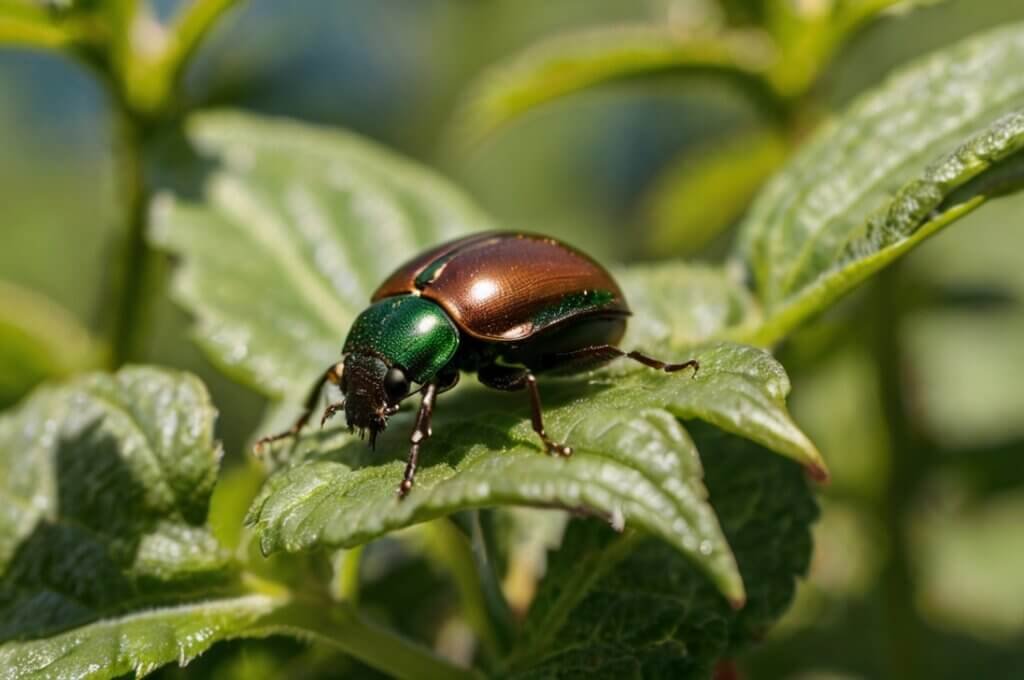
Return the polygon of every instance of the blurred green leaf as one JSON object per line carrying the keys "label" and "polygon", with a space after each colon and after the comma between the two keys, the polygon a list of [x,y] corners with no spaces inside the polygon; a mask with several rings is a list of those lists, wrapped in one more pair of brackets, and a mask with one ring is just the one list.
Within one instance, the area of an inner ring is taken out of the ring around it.
{"label": "blurred green leaf", "polygon": [[[352,436],[335,431],[305,437],[282,471],[271,478],[251,512],[265,551],[355,545],[391,530],[462,509],[503,503],[566,507],[641,526],[661,536],[704,566],[729,598],[742,600],[742,585],[704,497],[699,460],[675,417],[699,418],[751,438],[824,474],[819,454],[789,418],[783,402],[790,386],[780,366],[765,352],[733,345],[706,345],[696,353],[703,367],[694,379],[623,365],[579,380],[553,381],[544,394],[549,429],[579,449],[571,462],[550,458],[539,452],[521,395],[499,395],[480,389],[462,389],[440,400],[434,438],[427,444],[416,491],[400,504],[394,494],[408,446],[403,435],[385,434],[374,454]],[[350,321],[361,310],[373,287],[402,259],[432,242],[488,225],[488,221],[442,181],[351,136],[226,113],[195,119],[189,127],[198,149],[222,162],[205,177],[204,201],[165,196],[156,207],[155,241],[183,259],[175,284],[175,296],[200,317],[199,340],[215,361],[264,391],[298,400],[318,373],[336,357]],[[624,271],[622,279],[637,314],[627,341],[672,356],[689,357],[687,348],[728,325],[756,317],[749,294],[723,271],[672,264]],[[408,412],[397,417],[394,429],[404,434],[411,426]]]}
{"label": "blurred green leaf", "polygon": [[644,201],[643,213],[650,226],[646,250],[654,255],[687,254],[697,252],[741,216],[760,187],[785,159],[788,149],[778,132],[768,129],[746,132],[711,145],[695,153],[687,153],[672,163],[652,185]]}
{"label": "blurred green leaf", "polygon": [[63,377],[75,372],[95,368],[101,357],[99,349],[89,334],[69,312],[42,296],[12,284],[0,282],[0,408],[13,403],[45,379]]}
{"label": "blurred green leaf", "polygon": [[28,0],[0,0],[0,45],[4,44],[25,47],[36,47],[52,49],[58,49],[70,44],[73,39],[72,35],[58,24],[56,20],[57,16],[55,12],[48,12],[41,3]]}
{"label": "blurred green leaf", "polygon": [[909,368],[917,387],[921,424],[936,443],[944,449],[975,448],[996,445],[1024,437],[1024,423],[1020,417],[1024,408],[1024,309],[981,311],[945,310],[914,314],[907,320],[904,332]]}
{"label": "blurred green leaf", "polygon": [[474,143],[529,109],[562,96],[599,84],[631,77],[641,77],[659,73],[686,73],[721,72],[747,80],[758,90],[765,88],[760,79],[775,57],[772,45],[759,31],[750,30],[721,33],[690,32],[652,24],[648,25],[619,25],[587,29],[555,36],[534,45],[485,71],[470,91],[457,119],[455,132],[461,142]]}
{"label": "blurred green leaf", "polygon": [[740,612],[729,609],[689,563],[662,544],[632,535],[620,536],[593,523],[572,523],[561,548],[551,556],[552,563],[524,626],[526,633],[522,645],[510,659],[511,677],[582,676],[708,678],[718,658],[731,657],[762,635],[790,604],[797,577],[806,572],[811,554],[810,524],[817,517],[815,504],[801,469],[743,440],[701,426],[694,435],[701,448],[715,453],[706,461],[706,476],[711,498],[750,590],[747,606]]}
{"label": "blurred green leaf", "polygon": [[992,196],[1019,187],[1024,175],[1024,72],[1018,67],[1024,58],[1024,26],[1013,25],[973,37],[904,68],[877,89],[861,97],[839,120],[821,130],[797,155],[789,167],[765,188],[746,220],[738,255],[750,268],[757,293],[765,307],[765,324],[740,335],[766,345],[779,340],[805,319],[823,309],[878,270],[948,224],[965,215]]}
{"label": "blurred green leaf", "polygon": [[967,633],[979,638],[1016,642],[1024,630],[1024,545],[1019,539],[1021,526],[1024,521],[1024,493],[1019,489],[988,499],[969,502],[959,490],[957,480],[948,478],[932,486],[934,500],[919,508],[913,516],[912,535],[916,570],[920,583],[920,602],[925,615],[942,627]]}

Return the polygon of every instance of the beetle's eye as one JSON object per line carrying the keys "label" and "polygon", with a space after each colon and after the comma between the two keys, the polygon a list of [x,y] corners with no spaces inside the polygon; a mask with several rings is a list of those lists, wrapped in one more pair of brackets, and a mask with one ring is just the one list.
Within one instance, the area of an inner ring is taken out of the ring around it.
{"label": "beetle's eye", "polygon": [[384,389],[391,403],[397,402],[408,393],[409,387],[409,382],[404,373],[400,368],[394,367],[389,369],[384,378]]}

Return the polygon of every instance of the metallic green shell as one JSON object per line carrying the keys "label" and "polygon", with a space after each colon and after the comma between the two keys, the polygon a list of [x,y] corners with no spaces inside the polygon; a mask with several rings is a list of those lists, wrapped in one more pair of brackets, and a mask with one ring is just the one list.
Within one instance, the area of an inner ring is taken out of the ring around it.
{"label": "metallic green shell", "polygon": [[372,305],[359,315],[350,330],[343,349],[344,354],[363,352],[383,357],[389,362],[404,369],[408,378],[417,383],[424,383],[433,378],[454,356],[459,344],[458,330],[443,309],[435,303],[413,295],[385,298]]}

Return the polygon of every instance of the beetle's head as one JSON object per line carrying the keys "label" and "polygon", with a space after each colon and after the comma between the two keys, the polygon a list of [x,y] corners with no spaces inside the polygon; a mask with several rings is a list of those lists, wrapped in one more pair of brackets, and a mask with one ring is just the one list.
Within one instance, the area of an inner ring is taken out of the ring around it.
{"label": "beetle's head", "polygon": [[439,305],[416,296],[406,295],[381,300],[373,304],[357,317],[350,330],[342,351],[345,356],[341,388],[345,398],[345,412],[349,427],[369,432],[371,446],[379,432],[385,429],[388,418],[398,410],[398,404],[409,392],[411,383],[422,385],[433,379],[453,357],[459,344],[459,334],[454,324]]}
{"label": "beetle's head", "polygon": [[340,388],[343,392],[346,418],[349,429],[358,429],[363,436],[368,430],[370,446],[374,446],[377,434],[385,429],[389,417],[398,411],[400,401],[409,393],[410,383],[403,370],[396,366],[389,366],[379,357],[364,353],[353,353],[346,356]]}

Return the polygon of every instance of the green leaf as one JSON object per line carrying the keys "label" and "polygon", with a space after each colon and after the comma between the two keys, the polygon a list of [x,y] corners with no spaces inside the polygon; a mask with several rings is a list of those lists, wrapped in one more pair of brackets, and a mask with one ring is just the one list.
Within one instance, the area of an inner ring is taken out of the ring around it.
{"label": "green leaf", "polygon": [[38,390],[22,406],[0,418],[0,571],[0,667],[5,677],[110,677],[133,671],[143,673],[172,660],[184,663],[217,640],[239,634],[249,622],[276,606],[277,599],[261,595],[241,597],[237,569],[206,528],[205,519],[221,453],[213,438],[214,411],[204,388],[195,378],[172,371],[130,367],[112,376],[103,374],[86,375],[65,386]]}
{"label": "green leaf", "polygon": [[14,679],[33,678],[112,678],[130,674],[140,677],[169,662],[176,661],[183,666],[217,642],[239,636],[252,624],[278,607],[280,603],[273,598],[261,595],[249,595],[137,612],[129,615],[108,619],[48,638],[0,646],[0,669],[6,669],[4,677]]}
{"label": "green leaf", "polygon": [[784,160],[789,149],[777,131],[765,128],[739,134],[727,140],[714,143],[696,153],[685,153],[657,178],[646,194],[643,210],[650,227],[646,251],[656,256],[697,252],[743,215],[758,190]]}
{"label": "green leaf", "polygon": [[96,367],[100,358],[100,351],[89,334],[70,313],[42,296],[17,286],[0,281],[0,407],[14,403],[38,383],[49,378],[63,377],[75,372]]}
{"label": "green leaf", "polygon": [[814,500],[800,469],[739,438],[724,436],[705,426],[694,430],[700,448],[716,452],[706,460],[706,478],[712,501],[750,590],[747,606],[740,612],[729,609],[689,563],[660,543],[632,535],[619,536],[592,523],[572,523],[560,550],[552,554],[548,572],[524,626],[525,635],[520,646],[510,658],[511,677],[563,677],[597,673],[618,677],[707,678],[719,658],[733,656],[762,635],[787,607],[792,598],[796,579],[807,571],[812,545],[809,528],[817,514]]}
{"label": "green leaf", "polygon": [[687,32],[670,27],[651,24],[606,26],[558,35],[536,44],[487,70],[472,87],[458,119],[456,132],[462,141],[474,143],[529,109],[574,92],[606,82],[667,72],[691,73],[720,72],[743,78],[759,91],[765,88],[760,78],[775,56],[773,47],[764,35],[754,30],[739,30],[725,33]]}
{"label": "green leaf", "polygon": [[[824,474],[820,456],[786,414],[784,400],[790,386],[780,366],[767,354],[747,347],[705,344],[697,353],[703,368],[693,380],[686,374],[667,375],[624,362],[603,373],[565,381],[545,381],[545,412],[550,431],[578,448],[572,461],[547,458],[539,449],[523,395],[502,395],[466,384],[439,401],[434,438],[425,445],[417,489],[400,504],[394,494],[407,453],[412,411],[397,416],[375,453],[353,437],[335,430],[306,436],[265,488],[250,512],[265,551],[353,546],[397,528],[467,508],[509,504],[567,507],[648,529],[699,562],[731,600],[742,601],[743,588],[704,495],[699,458],[676,418],[699,418],[756,440]],[[298,401],[325,366],[335,361],[350,321],[365,306],[371,291],[398,262],[435,241],[490,224],[472,206],[439,179],[352,136],[238,115],[224,114],[195,118],[188,127],[193,143],[216,164],[208,168],[201,199],[164,196],[156,207],[155,241],[181,258],[174,295],[199,317],[198,339],[214,361],[257,388]],[[749,322],[758,314],[749,293],[723,270],[672,264],[623,270],[621,279],[636,313],[627,342],[660,355],[683,358],[725,326]]]}
{"label": "green leaf", "polygon": [[766,320],[759,330],[736,335],[765,345],[773,342],[929,236],[984,203],[990,197],[1018,187],[1024,175],[1024,75],[1019,66],[1024,57],[1024,25],[1014,25],[976,36],[925,58],[901,70],[879,88],[861,97],[838,121],[819,131],[762,193],[745,222],[739,256],[752,273],[754,286],[765,308]]}
{"label": "green leaf", "polygon": [[197,340],[213,361],[235,378],[271,396],[300,395],[338,354],[351,321],[367,304],[372,291],[394,267],[428,244],[492,226],[488,219],[442,181],[414,165],[355,135],[233,113],[194,116],[188,124],[189,138],[200,152],[220,163],[205,185],[203,200],[197,204],[164,194],[154,204],[152,243],[184,257],[173,283],[173,297],[198,317]]}

